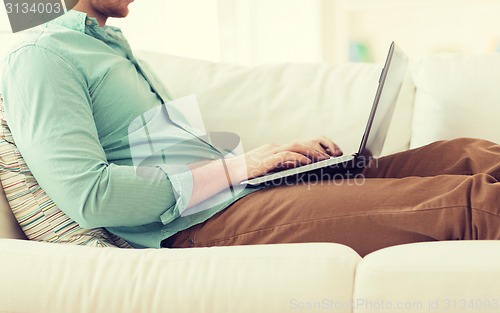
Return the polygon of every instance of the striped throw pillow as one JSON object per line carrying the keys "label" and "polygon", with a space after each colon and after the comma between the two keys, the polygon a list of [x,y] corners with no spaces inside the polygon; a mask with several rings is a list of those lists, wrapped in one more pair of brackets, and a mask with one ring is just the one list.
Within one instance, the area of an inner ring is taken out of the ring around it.
{"label": "striped throw pillow", "polygon": [[9,204],[18,222],[28,239],[38,241],[84,245],[100,247],[109,247],[132,248],[127,242],[117,236],[113,235],[103,228],[91,229],[84,229],[60,210],[39,185],[29,169],[16,146],[9,128],[5,119],[3,100],[0,94],[0,121],[2,129],[0,133],[0,178]]}

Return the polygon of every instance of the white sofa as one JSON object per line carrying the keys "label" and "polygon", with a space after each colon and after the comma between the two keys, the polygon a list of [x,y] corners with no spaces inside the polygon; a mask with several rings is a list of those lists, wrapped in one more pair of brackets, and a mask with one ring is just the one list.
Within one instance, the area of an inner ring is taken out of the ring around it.
{"label": "white sofa", "polygon": [[[4,198],[0,195],[0,238],[0,287],[0,312],[227,312],[500,312],[500,241],[415,243],[382,249],[362,258],[349,247],[332,243],[293,244],[190,249],[148,249],[142,250],[88,247],[25,241]],[[335,139],[347,153],[356,150],[371,106],[381,68],[380,64],[348,64],[337,66],[302,64],[271,65],[249,68],[144,52],[139,55],[148,62],[176,97],[197,94],[208,130],[233,131],[240,135],[246,150],[267,142],[282,142],[324,134]],[[495,123],[500,115],[500,55],[433,55],[412,64],[399,101],[384,153],[392,153],[438,140],[464,136],[479,137],[500,142],[500,136]]]}

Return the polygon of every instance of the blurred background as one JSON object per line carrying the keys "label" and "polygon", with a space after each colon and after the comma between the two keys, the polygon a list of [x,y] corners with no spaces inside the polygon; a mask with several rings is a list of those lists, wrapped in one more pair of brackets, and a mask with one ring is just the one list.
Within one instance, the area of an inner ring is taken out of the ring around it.
{"label": "blurred background", "polygon": [[[500,0],[136,0],[130,6],[130,15],[125,19],[110,19],[107,24],[121,27],[134,50],[148,50],[219,62],[228,62],[251,66],[269,63],[298,62],[311,63],[382,62],[385,57],[390,42],[394,40],[414,59],[435,52],[453,52],[484,53],[498,51],[500,40]],[[11,33],[4,5],[0,8],[0,53],[4,53],[19,36]]]}

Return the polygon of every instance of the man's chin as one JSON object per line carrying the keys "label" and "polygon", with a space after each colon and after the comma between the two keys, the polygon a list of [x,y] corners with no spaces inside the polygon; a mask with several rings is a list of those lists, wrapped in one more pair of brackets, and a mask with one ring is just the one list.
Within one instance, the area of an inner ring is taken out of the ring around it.
{"label": "man's chin", "polygon": [[109,17],[118,18],[124,18],[128,16],[129,12],[128,8],[125,10],[123,10],[119,12],[116,12],[112,15]]}

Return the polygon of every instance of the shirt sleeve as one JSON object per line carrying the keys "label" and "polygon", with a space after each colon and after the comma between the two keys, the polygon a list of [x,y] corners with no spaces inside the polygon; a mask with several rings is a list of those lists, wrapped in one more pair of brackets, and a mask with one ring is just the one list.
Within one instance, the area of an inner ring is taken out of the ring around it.
{"label": "shirt sleeve", "polygon": [[59,207],[64,212],[83,227],[89,228],[143,225],[158,222],[167,223],[179,216],[179,207],[187,198],[174,191],[171,181],[163,170],[157,167],[141,169],[142,173],[147,170],[149,175],[138,175],[136,166],[122,166],[108,163],[99,139],[93,116],[91,101],[86,81],[80,73],[62,58],[50,50],[34,45],[23,47],[10,55],[6,60],[3,71],[3,89],[7,119],[17,145],[27,164],[40,185]]}

